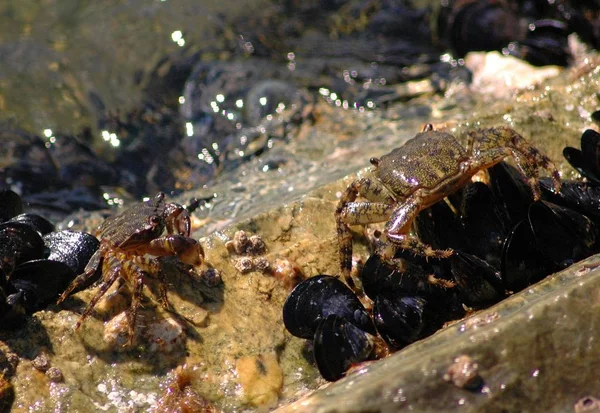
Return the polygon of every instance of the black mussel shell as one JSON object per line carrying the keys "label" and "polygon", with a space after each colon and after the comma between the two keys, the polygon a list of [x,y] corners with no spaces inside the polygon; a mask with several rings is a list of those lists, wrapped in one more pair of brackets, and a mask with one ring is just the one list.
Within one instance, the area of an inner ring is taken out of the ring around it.
{"label": "black mussel shell", "polygon": [[571,59],[567,39],[569,32],[565,23],[557,20],[549,19],[535,20],[531,25],[531,29],[527,31],[526,38],[521,40],[516,48],[509,50],[511,55],[524,59],[533,65],[539,66],[552,65],[567,66]]}
{"label": "black mussel shell", "polygon": [[323,378],[329,381],[335,381],[343,377],[345,373],[352,365],[369,359],[374,346],[371,336],[344,318],[336,315],[329,315],[318,324],[314,336],[314,355],[316,364]]}
{"label": "black mussel shell", "polygon": [[581,141],[581,151],[575,148],[569,147],[564,148],[563,155],[572,166],[584,177],[596,184],[600,184],[600,134],[590,128],[582,134]]}
{"label": "black mussel shell", "polygon": [[18,264],[35,259],[42,258],[44,253],[44,244],[42,239],[38,232],[26,224],[14,222],[5,222],[0,225],[0,275],[7,277]]}
{"label": "black mussel shell", "polygon": [[600,222],[600,187],[592,183],[572,180],[563,182],[559,193],[554,193],[552,180],[548,178],[541,178],[540,183],[543,199],[552,203],[575,210],[589,217],[598,225]]}
{"label": "black mussel shell", "polygon": [[[499,50],[507,45],[510,41],[514,40],[514,33],[518,33],[518,25],[516,17],[513,11],[499,4],[495,4],[491,2],[476,1],[466,3],[458,7],[452,7],[450,16],[440,16],[439,26],[442,37],[448,41],[458,57],[463,57],[468,51]],[[499,29],[499,23],[504,23],[503,29]]]}
{"label": "black mussel shell", "polygon": [[529,222],[536,241],[536,245],[544,255],[555,263],[561,268],[565,268],[573,263],[589,256],[596,250],[598,242],[598,233],[594,224],[588,217],[568,208],[563,207],[544,201],[531,204],[529,211]]}
{"label": "black mussel shell", "polygon": [[510,229],[507,225],[509,220],[507,212],[495,197],[490,187],[481,182],[474,182],[464,188],[461,209],[461,218],[467,238],[470,240],[468,251],[486,261],[494,267],[499,268],[500,266],[502,247],[506,235]]}
{"label": "black mussel shell", "polygon": [[44,308],[49,304],[56,301],[59,296],[66,288],[76,275],[71,268],[61,262],[45,259],[29,261],[20,265],[14,270],[9,279],[10,284],[20,292],[22,292],[22,300],[25,311],[29,314]]}
{"label": "black mussel shell", "polygon": [[37,231],[42,235],[44,235],[52,232],[55,230],[55,226],[45,218],[39,215],[35,214],[26,213],[22,213],[10,219],[8,222],[17,222],[29,225]]}
{"label": "black mussel shell", "polygon": [[380,257],[376,254],[372,254],[368,259],[361,270],[360,277],[363,289],[365,293],[369,298],[374,299],[381,293],[388,291],[400,293],[415,293],[430,294],[435,293],[435,287],[428,282],[428,277],[436,272],[431,266],[424,268],[421,264],[414,262],[413,257],[405,258],[396,258],[397,266],[393,266],[382,261]]}
{"label": "black mussel shell", "polygon": [[598,183],[600,183],[600,134],[594,130],[588,129],[582,134],[581,141],[581,149],[584,165],[585,177]]}
{"label": "black mussel shell", "polygon": [[399,348],[403,347],[421,338],[428,318],[426,314],[429,306],[427,300],[422,297],[409,295],[387,294],[381,294],[374,299],[373,315],[376,327],[382,338],[392,347]]}
{"label": "black mussel shell", "polygon": [[18,194],[13,191],[9,189],[0,189],[0,222],[3,222],[23,212],[23,204],[21,198]]}
{"label": "black mussel shell", "polygon": [[585,167],[585,162],[583,158],[583,155],[580,149],[575,148],[571,147],[565,147],[563,150],[563,154],[564,158],[568,161],[571,166],[579,172],[582,176],[586,176]]}
{"label": "black mussel shell", "polygon": [[450,208],[446,202],[438,202],[420,213],[415,220],[414,225],[415,232],[420,240],[436,249],[448,249],[446,248],[463,249],[467,242],[460,221],[455,214]]}
{"label": "black mussel shell", "polygon": [[[399,272],[398,270],[383,262],[377,254],[372,254],[367,260],[361,270],[359,276],[364,293],[370,298],[373,299],[382,292],[385,291],[396,284],[395,278],[399,276]],[[407,262],[407,266],[411,263]]]}
{"label": "black mussel shell", "polygon": [[600,110],[596,110],[598,111],[594,111],[591,115],[591,119],[598,125],[600,125]]}
{"label": "black mussel shell", "polygon": [[375,334],[375,329],[369,315],[355,294],[342,282],[337,278],[327,275],[319,275],[305,280],[296,286],[287,299],[283,307],[283,321],[289,332],[295,336],[308,339],[312,339],[319,322],[330,315],[336,315],[342,317],[363,330]]}
{"label": "black mussel shell", "polygon": [[451,263],[452,273],[456,282],[459,295],[465,304],[472,306],[488,305],[496,302],[502,299],[504,295],[504,287],[500,275],[500,271],[483,260],[473,255],[467,254],[456,250],[449,259]]}
{"label": "black mussel shell", "polygon": [[554,263],[547,259],[538,248],[535,237],[527,220],[523,220],[515,226],[508,236],[504,244],[501,271],[501,277],[507,291],[517,292],[540,280],[557,269]]}
{"label": "black mussel shell", "polygon": [[490,178],[490,186],[494,195],[496,200],[502,205],[502,209],[508,216],[508,222],[504,225],[508,228],[512,228],[520,221],[526,218],[529,206],[533,201],[533,195],[530,186],[526,183],[522,174],[516,168],[505,162],[501,162],[488,169],[488,173]]}
{"label": "black mussel shell", "polygon": [[43,238],[44,243],[49,252],[48,259],[61,262],[67,265],[76,274],[81,274],[94,253],[98,250],[100,243],[95,237],[88,233],[68,230],[57,232],[53,232],[46,235]]}
{"label": "black mussel shell", "polygon": [[368,297],[374,301],[379,294],[392,293],[398,295],[416,295],[426,298],[430,303],[431,307],[444,314],[444,317],[451,315],[458,318],[465,312],[454,288],[448,288],[449,283],[453,281],[449,259],[431,259],[415,256],[409,251],[399,250],[396,256],[396,266],[383,262],[377,254],[372,254],[361,270],[360,277],[363,288]]}

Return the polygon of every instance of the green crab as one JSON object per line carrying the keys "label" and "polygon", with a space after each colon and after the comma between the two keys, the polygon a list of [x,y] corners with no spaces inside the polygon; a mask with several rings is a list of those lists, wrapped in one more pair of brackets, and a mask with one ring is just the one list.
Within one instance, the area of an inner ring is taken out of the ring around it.
{"label": "green crab", "polygon": [[[426,125],[423,131],[398,148],[380,158],[371,158],[372,169],[370,174],[351,183],[342,195],[335,211],[342,274],[350,285],[355,286],[350,276],[352,265],[352,238],[349,226],[381,222],[386,222],[379,253],[383,259],[393,263],[393,255],[396,248],[407,249],[418,255],[429,257],[446,258],[452,254],[452,250],[435,250],[410,234],[411,225],[419,213],[462,187],[478,172],[499,163],[507,157],[512,157],[531,189],[535,201],[540,198],[538,174],[540,168],[546,169],[552,176],[555,191],[560,191],[561,181],[558,170],[548,157],[535,148],[514,130],[508,127],[498,127],[474,130],[467,133],[467,144],[464,148],[455,137],[448,133],[434,130],[433,125]],[[358,197],[364,197],[367,201],[357,201]]]}

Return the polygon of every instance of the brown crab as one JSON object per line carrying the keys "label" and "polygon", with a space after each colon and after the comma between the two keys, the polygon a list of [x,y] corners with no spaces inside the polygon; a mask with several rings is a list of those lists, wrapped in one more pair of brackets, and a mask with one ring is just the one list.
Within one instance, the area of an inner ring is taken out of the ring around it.
{"label": "brown crab", "polygon": [[[203,249],[197,241],[189,237],[191,227],[188,212],[180,204],[164,202],[165,193],[159,192],[154,198],[131,206],[119,215],[106,219],[99,228],[100,247],[89,261],[83,273],[78,275],[59,298],[58,303],[64,301],[74,289],[82,285],[92,277],[102,262],[102,274],[100,286],[76,324],[75,329],[79,328],[84,320],[90,315],[98,301],[117,280],[127,283],[132,290],[132,301],[129,316],[129,345],[133,340],[138,309],[146,276],[158,277],[159,283],[159,300],[165,309],[170,310],[171,306],[167,297],[165,284],[157,259],[145,255],[162,256],[176,255],[180,261],[192,265],[200,265],[204,257]],[[165,228],[169,235],[161,236]]]}
{"label": "brown crab", "polygon": [[[349,226],[387,221],[383,232],[382,241],[377,252],[382,258],[393,264],[393,255],[396,248],[407,249],[418,255],[429,257],[446,258],[452,254],[452,250],[435,250],[410,234],[411,225],[420,211],[427,208],[463,186],[479,171],[491,167],[511,155],[530,186],[535,200],[540,198],[538,175],[539,167],[551,172],[555,190],[559,192],[561,184],[559,172],[550,159],[530,144],[513,129],[506,127],[473,130],[467,134],[466,149],[449,133],[434,130],[432,125],[426,125],[423,131],[398,148],[380,158],[371,158],[372,169],[370,174],[351,183],[341,197],[335,212],[342,274],[350,285],[355,286],[350,276],[352,264],[352,238]],[[368,201],[357,202],[359,195]]]}

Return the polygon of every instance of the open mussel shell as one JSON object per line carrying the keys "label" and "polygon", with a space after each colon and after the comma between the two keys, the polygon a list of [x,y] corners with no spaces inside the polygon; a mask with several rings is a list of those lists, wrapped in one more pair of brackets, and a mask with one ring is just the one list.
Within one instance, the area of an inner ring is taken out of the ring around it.
{"label": "open mussel shell", "polygon": [[464,303],[470,306],[475,306],[488,305],[496,302],[502,299],[504,295],[504,286],[500,275],[500,271],[485,261],[473,255],[467,254],[456,250],[449,259],[451,263],[452,273],[458,289],[459,295]]}
{"label": "open mussel shell", "polygon": [[32,260],[20,265],[14,270],[9,279],[10,284],[23,295],[23,304],[25,311],[29,314],[44,308],[49,304],[56,301],[59,296],[66,288],[75,277],[76,273],[64,263],[47,259],[39,259],[37,260]]}
{"label": "open mussel shell", "polygon": [[426,322],[429,317],[425,314],[430,308],[426,299],[418,296],[391,294],[379,294],[374,301],[373,316],[376,327],[382,338],[391,346],[397,348],[403,347],[413,342],[422,337]]}
{"label": "open mussel shell", "polygon": [[538,281],[558,268],[551,261],[546,258],[538,248],[535,236],[527,220],[523,220],[515,226],[508,236],[504,244],[501,271],[501,278],[507,291],[517,292]]}
{"label": "open mussel shell", "polygon": [[529,211],[529,222],[539,250],[543,252],[546,257],[555,263],[561,268],[565,268],[573,263],[589,256],[597,249],[598,239],[598,232],[593,222],[587,217],[573,210],[547,202],[541,201],[531,205]]}
{"label": "open mussel shell", "polygon": [[357,297],[345,284],[335,277],[327,275],[317,275],[317,276],[309,278],[298,284],[288,297],[283,307],[283,319],[285,327],[292,335],[303,338],[312,339],[319,323],[329,315],[336,315],[345,319],[363,330],[375,334],[375,329],[369,315]]}
{"label": "open mussel shell", "polygon": [[45,218],[41,216],[36,214],[26,213],[22,213],[10,219],[8,222],[17,222],[29,225],[42,235],[44,235],[52,232],[55,230],[55,226]]}
{"label": "open mussel shell", "polygon": [[314,336],[314,355],[316,364],[323,378],[329,381],[335,381],[343,377],[345,373],[352,365],[369,359],[374,348],[373,337],[344,318],[333,314],[321,320],[316,329]]}
{"label": "open mussel shell", "polygon": [[15,222],[5,222],[0,225],[0,274],[7,278],[14,268],[21,263],[35,259],[42,258],[44,253],[44,244],[42,239],[38,232],[30,226],[26,224]]}
{"label": "open mussel shell", "polygon": [[587,129],[582,135],[581,140],[581,151],[575,148],[569,147],[564,148],[563,155],[572,166],[584,177],[596,184],[600,184],[600,134],[591,129]]}
{"label": "open mussel shell", "polygon": [[18,194],[13,191],[9,189],[0,189],[0,222],[3,222],[23,212],[23,204],[21,198]]}
{"label": "open mussel shell", "polygon": [[46,235],[43,238],[44,243],[49,252],[48,259],[60,262],[67,265],[75,274],[80,274],[84,272],[85,267],[99,247],[100,243],[97,238],[88,233],[68,230],[57,232],[53,232]]}

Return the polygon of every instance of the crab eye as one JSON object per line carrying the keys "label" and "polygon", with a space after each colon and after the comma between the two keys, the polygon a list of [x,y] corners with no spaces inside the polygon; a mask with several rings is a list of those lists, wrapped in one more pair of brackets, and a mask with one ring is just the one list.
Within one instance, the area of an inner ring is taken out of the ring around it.
{"label": "crab eye", "polygon": [[151,216],[148,218],[148,222],[153,225],[159,225],[161,221],[161,217],[157,215],[153,215],[155,216]]}

